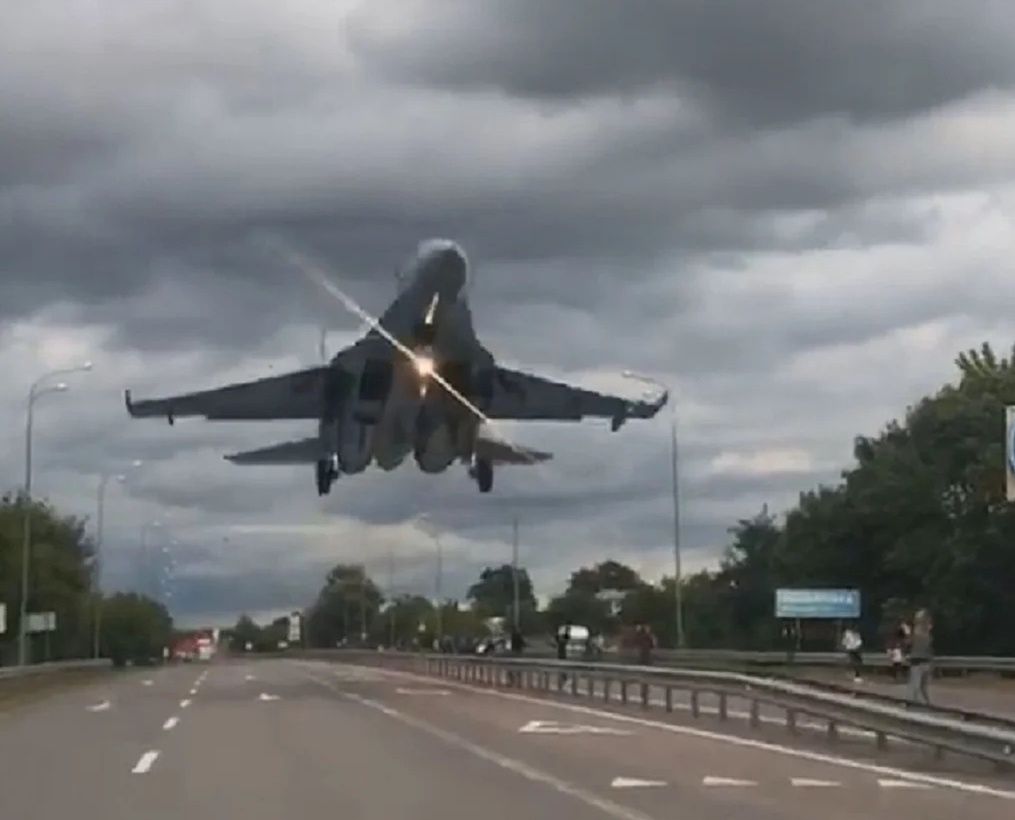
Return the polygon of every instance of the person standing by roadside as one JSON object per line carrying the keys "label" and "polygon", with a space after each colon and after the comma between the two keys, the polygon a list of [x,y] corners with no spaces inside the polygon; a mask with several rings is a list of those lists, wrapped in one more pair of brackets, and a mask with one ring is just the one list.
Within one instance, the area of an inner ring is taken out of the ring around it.
{"label": "person standing by roadside", "polygon": [[933,649],[932,631],[933,625],[931,615],[927,609],[920,609],[916,614],[912,631],[911,646],[909,654],[910,669],[908,699],[912,701],[930,705],[928,690],[929,680],[932,673]]}
{"label": "person standing by roadside", "polygon": [[652,651],[655,646],[655,638],[649,626],[643,623],[639,623],[636,629],[636,645],[638,653],[638,663],[644,666],[651,665],[652,661]]}
{"label": "person standing by roadside", "polygon": [[911,631],[908,623],[903,618],[898,624],[890,643],[888,652],[891,665],[893,682],[905,681],[905,667],[910,645]]}
{"label": "person standing by roadside", "polygon": [[851,625],[843,633],[841,641],[842,647],[846,652],[853,671],[854,682],[858,683],[862,682],[861,670],[862,670],[862,639],[858,630]]}

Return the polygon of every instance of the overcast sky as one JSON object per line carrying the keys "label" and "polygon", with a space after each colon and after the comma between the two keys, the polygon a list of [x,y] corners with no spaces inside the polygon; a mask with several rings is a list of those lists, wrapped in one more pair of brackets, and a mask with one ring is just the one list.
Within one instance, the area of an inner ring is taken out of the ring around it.
{"label": "overcast sky", "polygon": [[391,551],[398,590],[434,593],[434,541],[413,517],[429,512],[444,545],[445,592],[462,595],[484,565],[509,560],[512,515],[521,520],[521,551],[542,596],[556,592],[575,567],[613,556],[654,579],[673,569],[667,414],[611,434],[605,424],[511,426],[511,439],[556,452],[545,466],[504,468],[486,497],[457,465],[441,476],[423,476],[411,461],[395,472],[343,477],[326,499],[317,499],[311,468],[236,468],[221,454],[308,434],[314,425],[130,421],[121,402],[125,386],[141,397],[222,384],[318,363],[318,328],[326,322],[331,353],[357,336],[360,321],[323,297],[262,242],[272,237],[319,261],[365,307],[379,313],[395,293],[393,273],[427,235],[456,237],[474,264],[471,297],[480,335],[502,362],[578,384],[638,395],[643,387],[619,377],[629,367],[672,384],[679,421],[684,569],[715,565],[737,518],[790,507],[800,491],[834,479],[850,463],[852,436],[872,433],[952,376],[955,352],[987,340],[1008,349],[1015,290],[1015,7],[1007,0],[725,0],[610,0],[173,2],[39,0],[8,6],[0,32],[0,481],[2,490],[22,481],[24,396],[36,375],[90,358],[96,368],[37,405],[35,489],[64,510],[94,520],[97,475],[145,461],[107,495],[106,584],[121,588],[138,582],[142,524],[160,520],[149,541],[176,559],[172,610],[184,623],[231,622],[241,610],[265,615],[309,603],[331,563],[360,560],[384,584]]}

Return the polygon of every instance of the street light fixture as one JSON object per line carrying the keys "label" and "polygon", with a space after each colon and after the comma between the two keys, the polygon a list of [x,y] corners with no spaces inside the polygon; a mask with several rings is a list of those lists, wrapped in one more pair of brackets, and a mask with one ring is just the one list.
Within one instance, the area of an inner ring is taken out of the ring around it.
{"label": "street light fixture", "polygon": [[[675,611],[677,646],[682,649],[686,646],[683,617],[680,528],[678,470],[678,451],[676,402],[674,398],[671,402],[670,424],[672,488],[674,538],[675,600]],[[668,395],[674,395],[668,385],[657,379],[626,369],[622,374],[626,378],[652,385],[666,391]]]}
{"label": "street light fixture", "polygon": [[31,495],[32,473],[32,444],[33,414],[35,401],[41,396],[50,393],[63,392],[68,390],[68,385],[62,382],[49,386],[43,384],[53,377],[92,370],[92,363],[88,361],[77,367],[57,369],[44,374],[31,384],[28,394],[25,439],[25,466],[23,530],[21,588],[21,597],[19,608],[18,659],[19,665],[27,664],[27,610],[31,548],[31,518],[32,508]]}

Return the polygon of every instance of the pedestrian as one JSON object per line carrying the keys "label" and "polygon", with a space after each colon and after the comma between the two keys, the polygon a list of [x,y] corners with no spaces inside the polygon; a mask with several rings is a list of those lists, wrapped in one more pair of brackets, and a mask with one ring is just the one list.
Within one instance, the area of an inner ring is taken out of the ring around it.
{"label": "pedestrian", "polygon": [[908,697],[912,702],[921,702],[926,705],[930,704],[928,689],[930,677],[932,673],[933,647],[932,631],[933,625],[931,616],[928,610],[920,609],[915,615],[911,639],[911,648],[909,654],[910,669]]}
{"label": "pedestrian", "polygon": [[[566,621],[559,626],[554,639],[556,648],[556,656],[559,661],[567,661],[567,647],[570,637],[570,622]],[[558,688],[562,690],[567,678],[567,674],[562,670],[558,677]]]}
{"label": "pedestrian", "polygon": [[889,649],[889,658],[891,666],[893,681],[898,682],[905,679],[905,671],[906,659],[909,652],[909,647],[911,631],[905,620],[900,620],[893,635]]}
{"label": "pedestrian", "polygon": [[858,630],[851,625],[844,632],[841,639],[842,647],[845,651],[853,671],[854,682],[858,683],[862,682],[862,678],[861,674],[862,668],[862,639]]}
{"label": "pedestrian", "polygon": [[[524,650],[526,643],[524,637],[519,629],[514,628],[510,634],[509,643],[509,649],[511,654],[516,657],[520,657]],[[509,667],[508,672],[509,685],[513,686],[521,680],[514,668]]]}
{"label": "pedestrian", "polygon": [[638,660],[639,664],[644,666],[651,665],[652,661],[652,650],[654,649],[656,641],[651,629],[645,623],[639,623],[636,628],[636,645],[638,653]]}

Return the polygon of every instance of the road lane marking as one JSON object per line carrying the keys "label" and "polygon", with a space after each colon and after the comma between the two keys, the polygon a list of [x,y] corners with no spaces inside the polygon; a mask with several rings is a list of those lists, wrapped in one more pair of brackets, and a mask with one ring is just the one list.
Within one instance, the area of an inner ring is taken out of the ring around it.
{"label": "road lane marking", "polygon": [[550,721],[532,720],[518,729],[519,733],[535,733],[569,735],[586,734],[593,734],[623,736],[631,736],[634,732],[608,727],[603,727],[579,724],[573,724]]}
{"label": "road lane marking", "polygon": [[270,694],[262,692],[259,696],[258,700],[263,702],[280,700],[280,697],[278,695]]}
{"label": "road lane marking", "polygon": [[144,753],[140,758],[132,770],[132,773],[139,774],[147,773],[151,768],[155,761],[159,757],[160,752],[156,750],[152,750]]}
{"label": "road lane marking", "polygon": [[198,691],[196,687],[190,690],[189,694],[192,696],[196,696],[197,692]]}
{"label": "road lane marking", "polygon": [[101,712],[110,709],[111,705],[110,701],[105,700],[101,702],[87,707],[86,706],[88,712]]}
{"label": "road lane marking", "polygon": [[751,787],[758,786],[756,781],[744,779],[732,778],[717,776],[705,776],[702,781],[703,786]]}
{"label": "road lane marking", "polygon": [[405,688],[400,687],[396,689],[396,693],[404,695],[441,696],[448,696],[452,693],[446,689]]}
{"label": "road lane marking", "polygon": [[154,681],[150,679],[145,679],[141,681],[141,682],[143,686],[149,687],[153,685]]}
{"label": "road lane marking", "polygon": [[340,690],[329,681],[310,675],[306,676],[324,687],[357,703],[380,712],[404,724],[468,752],[501,768],[519,775],[527,780],[548,786],[558,792],[576,799],[618,820],[650,820],[649,816],[596,795],[578,786],[535,768],[521,761],[506,756],[468,740],[456,734],[390,708],[379,702]]}
{"label": "road lane marking", "polygon": [[914,782],[910,780],[902,779],[879,778],[878,783],[879,787],[889,789],[928,789],[932,788],[929,784]]}
{"label": "road lane marking", "polygon": [[244,680],[248,682],[253,681],[256,679],[254,675],[250,674],[247,675],[246,674]]}
{"label": "road lane marking", "polygon": [[170,730],[174,728],[179,722],[179,717],[174,716],[167,719],[163,725],[163,730]]}
{"label": "road lane marking", "polygon": [[809,778],[791,777],[791,785],[795,787],[808,788],[826,788],[841,787],[841,782],[835,781]]}
{"label": "road lane marking", "polygon": [[[1015,792],[982,784],[902,769],[896,767],[862,761],[829,754],[790,747],[768,741],[722,734],[718,732],[638,717],[555,700],[487,689],[450,681],[442,681],[446,687],[477,694],[610,719],[619,722],[648,727],[679,734],[831,765],[939,787],[1015,801]],[[425,682],[434,680],[426,676],[391,670],[375,670],[386,676]],[[319,668],[308,662],[298,662],[303,667]]]}
{"label": "road lane marking", "polygon": [[620,789],[627,788],[664,787],[668,785],[666,781],[621,777],[615,777],[611,783],[611,787]]}
{"label": "road lane marking", "polygon": [[180,705],[181,709],[183,709],[188,708],[192,701],[188,698],[189,699],[184,699],[180,701]]}

